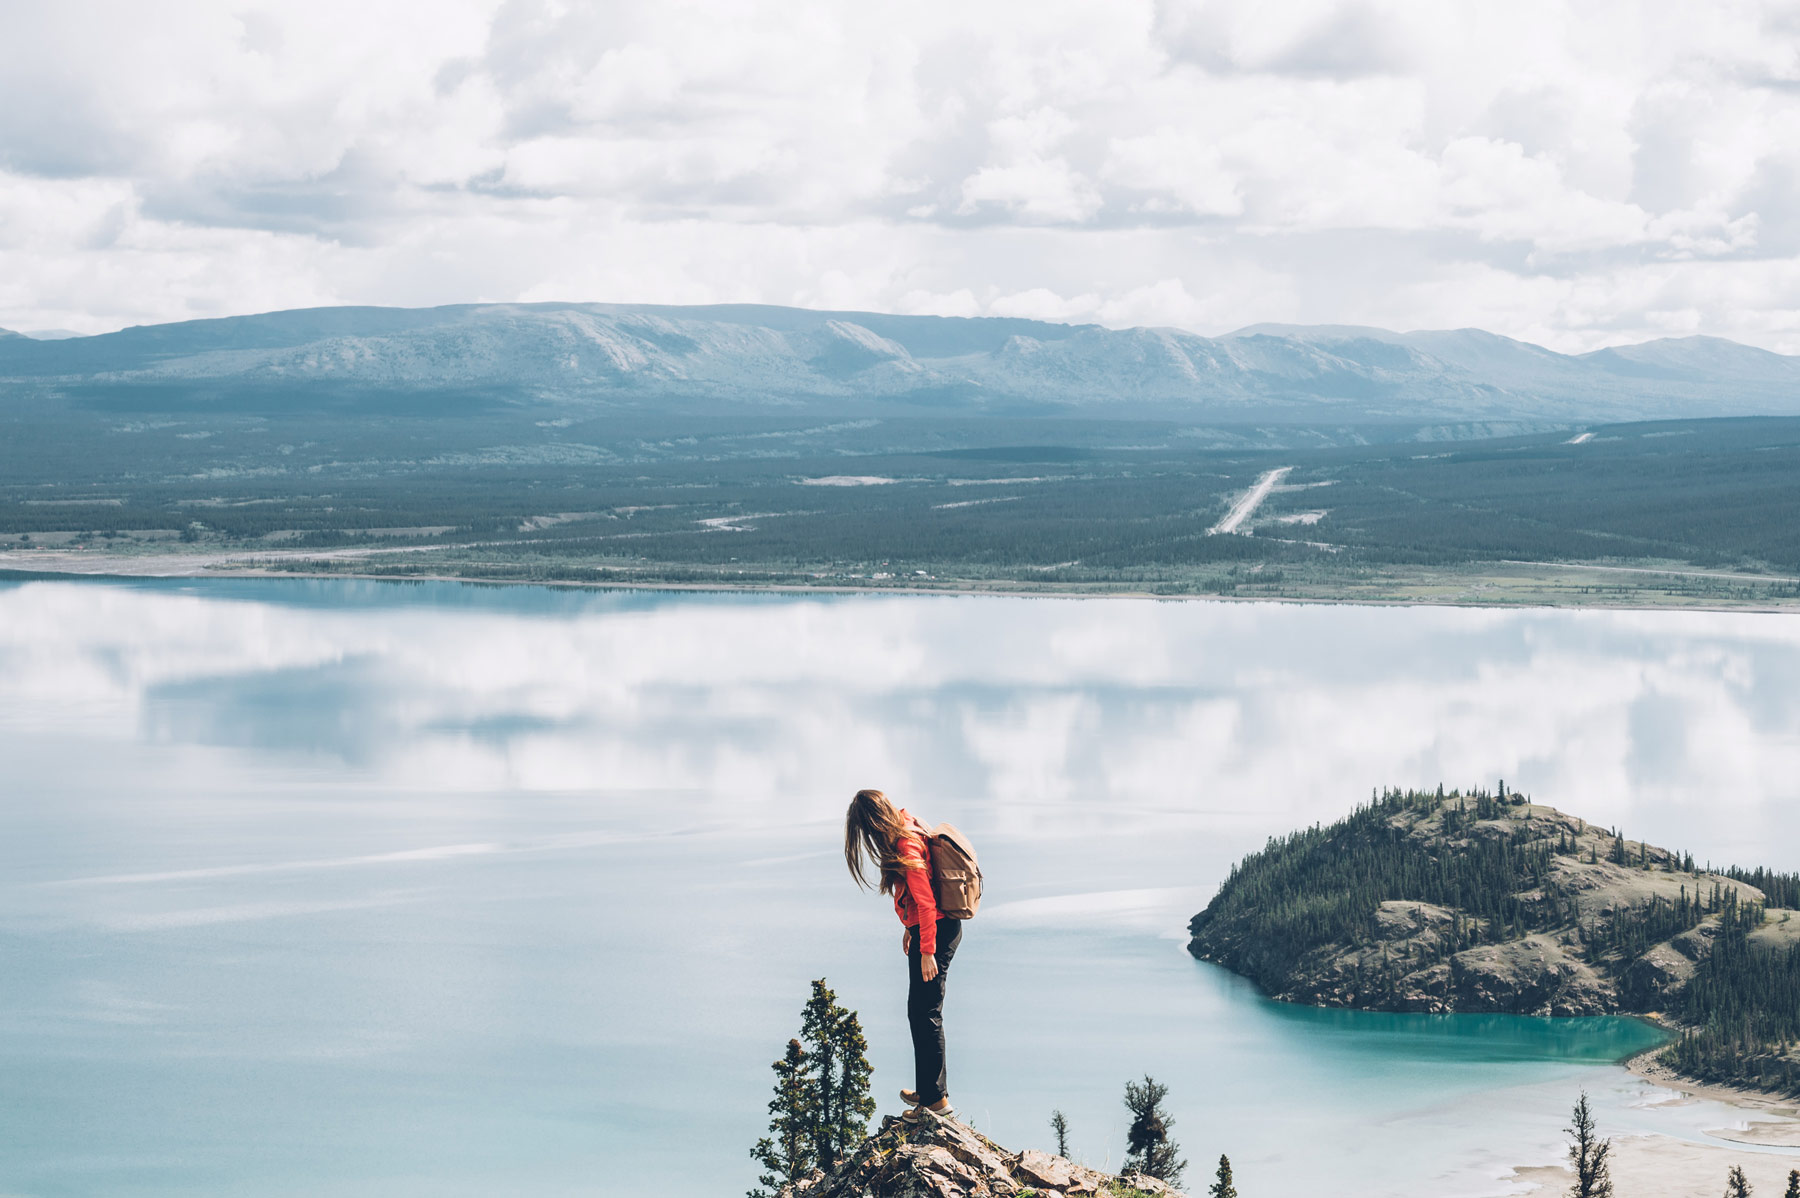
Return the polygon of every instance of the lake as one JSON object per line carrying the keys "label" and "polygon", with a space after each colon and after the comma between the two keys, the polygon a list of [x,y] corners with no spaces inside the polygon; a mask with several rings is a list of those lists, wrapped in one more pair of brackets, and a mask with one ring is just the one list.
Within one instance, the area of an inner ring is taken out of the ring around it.
{"label": "lake", "polygon": [[1045,1146],[1053,1107],[1068,1114],[1076,1156],[1116,1168],[1123,1150],[1122,1083],[1148,1072],[1167,1084],[1191,1184],[1229,1152],[1245,1195],[1501,1195],[1509,1166],[1554,1160],[1575,1094],[1592,1092],[1605,1130],[1699,1138],[1731,1117],[1707,1103],[1676,1107],[1611,1062],[1655,1040],[1638,1022],[1323,1012],[1270,1003],[1239,979],[1184,953],[1184,928],[1235,859],[1292,826],[1337,818],[1379,786],[1511,786],[1592,820],[1708,859],[1800,868],[1800,618],[1749,614],[1529,611],[968,597],[723,595],[290,580],[0,582],[0,1194],[125,1196],[742,1194],[777,1057],[817,976],[862,1014],[884,1112],[911,1077],[898,927],[884,899],[856,891],[841,862],[841,811],[855,788],[877,785],[926,818],[958,822],[981,848],[989,893],[953,967],[947,1008],[953,1094],[966,1118],[1008,1146]]}

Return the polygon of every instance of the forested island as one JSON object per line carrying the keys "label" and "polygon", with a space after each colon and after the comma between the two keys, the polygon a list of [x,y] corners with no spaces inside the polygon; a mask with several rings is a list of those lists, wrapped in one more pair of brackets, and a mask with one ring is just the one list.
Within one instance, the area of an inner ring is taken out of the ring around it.
{"label": "forested island", "polygon": [[1190,922],[1190,952],[1248,977],[1276,999],[1312,1005],[1412,1012],[1504,1012],[1541,1015],[1640,1014],[1677,1032],[1660,1056],[1665,1065],[1690,1078],[1800,1095],[1800,874],[1698,866],[1693,856],[1648,845],[1508,792],[1503,782],[1497,792],[1385,791],[1341,821],[1276,838],[1234,867],[1211,903]]}

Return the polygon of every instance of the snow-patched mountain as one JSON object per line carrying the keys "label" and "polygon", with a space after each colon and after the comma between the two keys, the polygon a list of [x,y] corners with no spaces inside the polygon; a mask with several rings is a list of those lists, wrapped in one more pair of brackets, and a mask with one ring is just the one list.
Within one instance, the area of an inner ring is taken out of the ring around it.
{"label": "snow-patched mountain", "polygon": [[1401,333],[1362,327],[1256,325],[1216,338],[1159,328],[1112,329],[1017,319],[908,316],[740,305],[693,307],[550,303],[466,305],[427,309],[325,308],[134,328],[59,342],[0,336],[0,382],[119,387],[193,385],[236,393],[313,386],[419,390],[475,388],[553,402],[666,405],[682,401],[920,404],[992,411],[1026,408],[1124,416],[1187,416],[1210,420],[1305,418],[1599,420],[1800,413],[1800,360],[1718,339],[1693,336],[1570,356],[1474,329]]}

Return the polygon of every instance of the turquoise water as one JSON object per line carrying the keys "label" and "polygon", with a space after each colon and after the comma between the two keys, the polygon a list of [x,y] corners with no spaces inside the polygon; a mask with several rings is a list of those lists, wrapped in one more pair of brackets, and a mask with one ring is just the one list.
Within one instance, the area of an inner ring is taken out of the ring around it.
{"label": "turquoise water", "polygon": [[952,1091],[966,1116],[1005,1143],[1046,1145],[1050,1109],[1068,1113],[1078,1155],[1116,1165],[1123,1143],[1122,1082],[1148,1071],[1171,1086],[1177,1136],[1198,1168],[1223,1150],[1256,1195],[1503,1194],[1509,1166],[1551,1160],[1575,1092],[1593,1091],[1606,1129],[1700,1137],[1719,1112],[1652,1105],[1657,1093],[1609,1063],[1654,1041],[1635,1021],[1377,1015],[1286,1007],[1182,951],[1182,927],[1236,857],[1295,824],[1333,818],[1378,784],[1512,784],[1596,820],[1709,857],[1800,867],[1800,622],[1786,617],[1528,612],[998,599],[661,595],[456,586],[223,580],[155,583],[26,582],[0,590],[0,1194],[245,1195],[737,1194],[746,1188],[774,1056],[796,1026],[808,979],[824,975],[866,1021],[881,1097],[909,1081],[898,930],[883,900],[850,887],[836,847],[843,801],[859,785],[881,785],[929,819],[953,818],[980,843],[991,893],[951,972]]}

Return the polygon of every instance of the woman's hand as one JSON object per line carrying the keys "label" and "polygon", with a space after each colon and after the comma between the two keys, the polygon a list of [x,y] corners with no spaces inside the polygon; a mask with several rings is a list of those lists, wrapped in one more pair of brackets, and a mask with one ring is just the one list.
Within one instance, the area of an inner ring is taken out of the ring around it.
{"label": "woman's hand", "polygon": [[939,971],[937,963],[933,954],[921,954],[921,979],[925,982],[929,982],[935,979]]}
{"label": "woman's hand", "polygon": [[903,931],[902,944],[903,955],[910,954],[912,932],[908,929]]}

